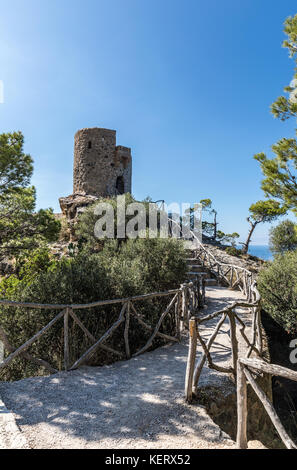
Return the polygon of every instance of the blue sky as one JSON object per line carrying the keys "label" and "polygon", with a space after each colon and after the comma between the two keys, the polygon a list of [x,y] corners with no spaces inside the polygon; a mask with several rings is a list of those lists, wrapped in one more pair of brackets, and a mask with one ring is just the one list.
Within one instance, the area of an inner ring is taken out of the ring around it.
{"label": "blue sky", "polygon": [[[244,239],[248,229],[246,218],[250,204],[263,197],[260,187],[261,173],[259,165],[251,156],[262,151],[270,153],[270,146],[280,138],[294,136],[295,122],[283,123],[273,118],[268,107],[282,92],[293,76],[294,64],[281,44],[284,38],[283,23],[286,17],[297,13],[296,1],[273,2],[266,0],[218,0],[214,1],[186,0],[0,0],[0,78],[4,83],[5,102],[0,105],[0,132],[21,130],[26,138],[25,149],[34,158],[35,166],[33,181],[37,189],[38,207],[52,207],[59,212],[58,198],[72,193],[73,136],[82,127],[105,127],[117,130],[118,144],[132,147],[133,161],[133,193],[139,200],[149,195],[154,199],[164,199],[168,202],[198,202],[203,198],[211,198],[218,213],[219,229],[228,232],[238,231]],[[256,229],[252,242],[261,244],[267,242],[268,224]]]}

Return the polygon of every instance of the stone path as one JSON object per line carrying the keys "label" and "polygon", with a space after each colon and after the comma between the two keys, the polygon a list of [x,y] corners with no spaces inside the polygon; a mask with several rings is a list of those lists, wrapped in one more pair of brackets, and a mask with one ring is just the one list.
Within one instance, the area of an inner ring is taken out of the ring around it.
{"label": "stone path", "polygon": [[[184,402],[184,382],[188,349],[185,337],[181,343],[168,345],[129,360],[102,367],[84,367],[72,372],[63,372],[46,377],[36,377],[12,383],[0,382],[0,395],[7,408],[11,410],[23,437],[27,443],[10,440],[3,443],[3,420],[0,413],[0,441],[4,447],[21,447],[26,444],[31,448],[107,448],[115,449],[125,448],[233,448],[235,443],[211,420],[203,406],[195,404],[189,405]],[[208,307],[203,310],[203,315],[217,310],[242,297],[239,292],[216,287],[207,287]],[[214,360],[222,365],[230,362],[229,326],[227,322],[224,330],[218,337],[214,345]],[[234,387],[228,376],[216,372],[205,367],[201,379],[201,385],[215,385],[227,392]],[[213,321],[203,328],[203,336],[207,339],[213,328]]]}

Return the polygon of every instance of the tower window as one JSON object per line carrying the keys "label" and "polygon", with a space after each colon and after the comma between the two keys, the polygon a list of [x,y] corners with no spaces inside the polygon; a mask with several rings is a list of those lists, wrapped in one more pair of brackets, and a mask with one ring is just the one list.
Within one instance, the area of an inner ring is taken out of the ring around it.
{"label": "tower window", "polygon": [[88,149],[91,149],[92,147],[92,143],[90,140],[88,143]]}
{"label": "tower window", "polygon": [[117,194],[123,194],[125,193],[125,189],[124,180],[123,176],[119,176],[118,178],[117,176],[116,184],[116,188]]}

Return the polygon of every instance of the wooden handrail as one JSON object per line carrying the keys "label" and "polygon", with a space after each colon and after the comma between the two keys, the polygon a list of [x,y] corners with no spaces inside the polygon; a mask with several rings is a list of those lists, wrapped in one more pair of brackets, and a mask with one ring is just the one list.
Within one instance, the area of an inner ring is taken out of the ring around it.
{"label": "wooden handrail", "polygon": [[92,308],[95,307],[120,303],[124,303],[130,301],[147,300],[145,299],[157,297],[166,296],[177,293],[179,289],[168,290],[168,291],[152,293],[144,294],[125,298],[97,301],[91,303],[83,304],[50,304],[32,303],[13,301],[2,299],[0,299],[0,305],[4,305],[8,307],[20,307],[29,308],[52,309],[60,309],[71,308],[72,310]]}
{"label": "wooden handrail", "polygon": [[[207,359],[209,367],[224,373],[232,373],[236,379],[237,372],[238,344],[236,326],[236,320],[241,324],[240,333],[249,348],[247,354],[248,358],[254,350],[260,357],[262,353],[261,310],[260,304],[261,298],[260,294],[257,288],[257,284],[251,272],[243,267],[218,261],[213,254],[208,251],[192,231],[193,237],[200,247],[195,250],[197,259],[205,266],[220,280],[223,278],[228,284],[232,288],[238,287],[247,296],[247,301],[237,301],[226,307],[211,314],[195,319],[195,323],[197,331],[196,336],[203,350],[202,356],[196,367],[193,366],[196,356],[196,352],[189,353],[189,360],[192,363],[187,365],[187,371],[185,389],[186,399],[189,403],[192,398],[192,393],[196,394],[201,373],[204,365]],[[230,333],[232,360],[232,367],[223,367],[215,364],[212,360],[210,349],[228,316],[230,327]],[[236,311],[237,307],[247,308],[252,312],[253,318],[252,327],[253,337],[251,343],[244,332],[245,326]],[[206,344],[203,340],[199,332],[199,325],[219,316],[223,317],[218,322],[211,337]],[[230,279],[226,277],[228,273],[232,273]],[[207,259],[208,264],[204,263]]]}
{"label": "wooden handrail", "polygon": [[[219,281],[224,280],[228,283],[229,286],[233,288],[238,287],[242,291],[250,302],[252,296],[254,296],[256,301],[260,300],[260,295],[256,287],[256,283],[253,277],[253,273],[246,268],[240,266],[222,262],[217,260],[215,256],[207,249],[195,234],[192,230],[188,230],[191,236],[198,246],[199,248],[192,250],[196,252],[196,259],[198,259],[198,251],[202,252],[205,256],[203,260],[201,255],[200,260],[203,266],[205,264],[204,262],[207,257],[210,265],[208,267],[210,270],[216,277]],[[225,276],[231,271],[231,283]],[[234,272],[236,276],[236,280],[233,284],[233,276]],[[243,279],[240,279],[239,272],[244,275]],[[173,220],[170,222],[178,226],[177,222]],[[211,259],[214,264],[210,263],[209,259]],[[226,268],[228,270],[224,272],[222,270]],[[241,287],[241,281],[243,285]]]}
{"label": "wooden handrail", "polygon": [[[87,361],[99,348],[111,353],[121,358],[126,357],[128,360],[131,356],[129,340],[130,317],[133,316],[143,328],[151,332],[151,336],[144,346],[134,353],[133,356],[141,354],[150,348],[155,337],[159,337],[168,341],[180,341],[180,329],[188,326],[188,315],[194,313],[197,309],[202,307],[201,300],[206,295],[203,291],[205,287],[202,277],[198,272],[196,280],[181,285],[179,289],[173,289],[162,292],[156,292],[128,297],[119,299],[113,299],[94,302],[86,304],[46,304],[21,302],[4,300],[0,300],[0,304],[9,307],[14,307],[55,310],[56,309],[64,309],[60,313],[55,316],[50,322],[31,338],[19,347],[15,348],[9,344],[8,338],[2,327],[0,327],[0,339],[3,343],[6,349],[10,354],[0,365],[0,369],[2,369],[10,364],[14,358],[20,355],[25,358],[45,367],[51,372],[56,371],[51,365],[41,359],[36,359],[27,353],[27,349],[37,340],[55,323],[62,317],[64,321],[64,368],[66,371],[75,369]],[[96,339],[83,324],[73,310],[78,310],[116,304],[121,305],[121,311],[119,317],[98,340]],[[147,300],[159,297],[165,297],[168,296],[173,296],[167,307],[161,315],[155,327],[148,325],[137,312],[134,306],[133,302]],[[70,318],[77,324],[93,343],[92,346],[77,359],[72,366],[70,365],[69,340],[69,320]],[[123,322],[124,324],[124,342],[125,352],[123,353],[112,348],[104,344],[113,334]],[[175,310],[176,336],[171,336],[159,331],[162,323],[165,318],[173,307]]]}
{"label": "wooden handrail", "polygon": [[270,364],[258,359],[239,358],[237,365],[237,413],[238,417],[237,430],[237,448],[244,449],[248,447],[247,430],[247,419],[248,415],[247,396],[247,381],[253,389],[263,405],[282,441],[288,449],[296,449],[297,447],[285,430],[277,414],[273,405],[264,392],[253,377],[251,369],[276,376],[280,376],[292,380],[297,381],[297,372],[278,365]]}

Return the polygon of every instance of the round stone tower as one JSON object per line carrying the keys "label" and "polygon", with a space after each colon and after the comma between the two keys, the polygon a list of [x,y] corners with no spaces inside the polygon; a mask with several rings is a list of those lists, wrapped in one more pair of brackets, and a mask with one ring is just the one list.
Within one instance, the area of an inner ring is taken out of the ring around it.
{"label": "round stone tower", "polygon": [[102,196],[107,197],[125,193],[131,192],[132,164],[131,149],[123,146],[116,146],[116,131],[102,128],[87,128],[79,130],[75,135],[74,150],[73,193],[81,193],[98,197]]}

